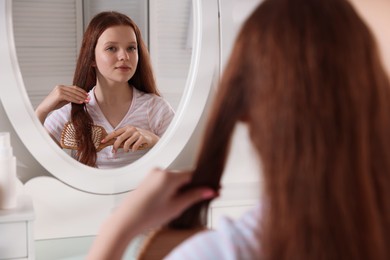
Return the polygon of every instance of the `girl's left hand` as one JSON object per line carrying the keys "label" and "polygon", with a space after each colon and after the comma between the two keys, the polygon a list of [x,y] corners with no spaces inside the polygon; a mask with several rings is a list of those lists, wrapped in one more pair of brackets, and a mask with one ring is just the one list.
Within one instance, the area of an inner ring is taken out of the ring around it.
{"label": "girl's left hand", "polygon": [[115,140],[113,147],[113,152],[117,151],[122,145],[124,152],[132,151],[136,151],[141,148],[150,148],[154,146],[157,142],[159,140],[159,136],[156,135],[150,131],[132,126],[129,125],[122,128],[116,130],[106,136],[102,141],[103,144],[113,139]]}

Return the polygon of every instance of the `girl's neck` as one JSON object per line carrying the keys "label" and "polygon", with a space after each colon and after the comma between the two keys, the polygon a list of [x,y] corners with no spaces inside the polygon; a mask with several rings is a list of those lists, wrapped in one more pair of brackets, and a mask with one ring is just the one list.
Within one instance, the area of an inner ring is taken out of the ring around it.
{"label": "girl's neck", "polygon": [[132,100],[133,94],[133,88],[126,83],[124,84],[120,84],[108,86],[103,86],[97,82],[94,93],[97,101],[101,106],[102,104],[109,105],[116,105],[126,103]]}

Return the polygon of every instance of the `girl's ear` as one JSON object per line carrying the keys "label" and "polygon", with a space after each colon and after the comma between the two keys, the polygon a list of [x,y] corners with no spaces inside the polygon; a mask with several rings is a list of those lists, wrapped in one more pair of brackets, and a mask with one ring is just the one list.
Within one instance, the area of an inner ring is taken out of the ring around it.
{"label": "girl's ear", "polygon": [[92,61],[91,65],[92,67],[96,67],[96,62],[94,61]]}

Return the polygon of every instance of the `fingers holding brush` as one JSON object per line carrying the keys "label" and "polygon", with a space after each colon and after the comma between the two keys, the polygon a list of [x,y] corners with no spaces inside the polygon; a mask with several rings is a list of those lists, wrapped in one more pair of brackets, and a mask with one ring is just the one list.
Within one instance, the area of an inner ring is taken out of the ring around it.
{"label": "fingers holding brush", "polygon": [[111,141],[111,140],[115,139],[113,146],[113,152],[116,152],[122,145],[124,152],[135,151],[152,147],[156,144],[159,139],[159,137],[150,131],[132,126],[129,125],[122,128],[116,130],[108,134],[102,141],[102,143],[106,143]]}

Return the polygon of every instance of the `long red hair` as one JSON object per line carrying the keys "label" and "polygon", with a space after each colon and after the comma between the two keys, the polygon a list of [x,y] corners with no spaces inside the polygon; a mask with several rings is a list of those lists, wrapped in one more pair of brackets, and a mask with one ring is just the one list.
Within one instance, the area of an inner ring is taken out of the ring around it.
{"label": "long red hair", "polygon": [[[139,29],[135,22],[126,15],[112,11],[107,12],[102,12],[93,17],[88,26],[84,34],[82,44],[78,58],[73,80],[72,84],[84,89],[88,92],[96,85],[96,69],[93,65],[95,58],[95,47],[100,36],[107,28],[115,26],[124,25],[132,27],[135,33],[137,39],[139,60],[135,74],[128,82],[129,86],[133,86],[137,89],[144,92],[159,95],[152,69],[148,50],[143,40]],[[80,104],[72,103],[71,119],[75,127],[76,133],[76,138],[79,148],[77,154],[80,162],[93,167],[96,165],[96,149],[92,140],[92,129],[93,121],[86,109],[85,104]]]}
{"label": "long red hair", "polygon": [[[379,57],[376,43],[370,31],[347,0],[265,0],[253,13],[242,27],[223,77],[205,135],[192,182],[189,187],[205,185],[218,189],[235,123],[242,120],[248,124],[252,142],[262,163],[265,187],[262,199],[264,206],[259,234],[262,252],[261,259],[390,259],[390,156],[390,83]],[[205,224],[208,202],[193,206],[177,219],[169,224],[174,227],[188,227]]]}

